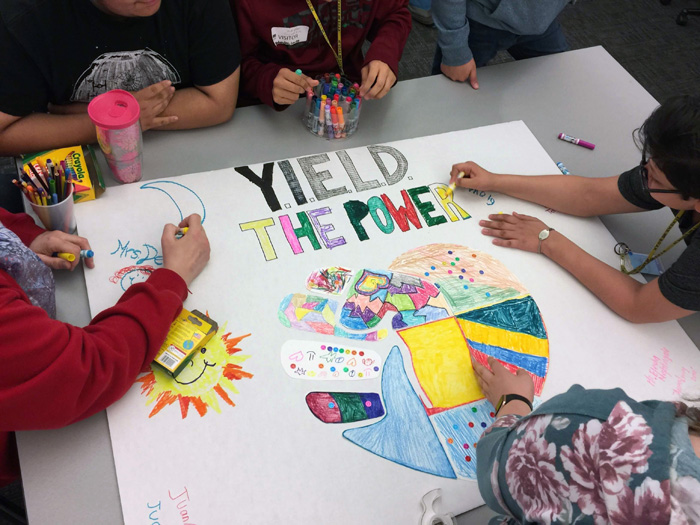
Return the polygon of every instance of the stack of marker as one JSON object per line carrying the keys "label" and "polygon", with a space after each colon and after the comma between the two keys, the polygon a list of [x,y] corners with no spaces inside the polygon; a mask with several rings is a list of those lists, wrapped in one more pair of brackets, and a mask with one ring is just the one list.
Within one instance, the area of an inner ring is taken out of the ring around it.
{"label": "stack of marker", "polygon": [[39,160],[30,161],[24,165],[21,177],[12,181],[32,203],[41,206],[48,206],[57,204],[72,195],[72,183],[78,179],[72,167],[61,161],[57,164],[53,163],[51,159],[47,159],[44,165]]}
{"label": "stack of marker", "polygon": [[350,81],[339,74],[327,73],[318,77],[319,83],[313,90],[307,91],[305,111],[302,118],[303,123],[311,133],[330,140],[349,137],[357,130],[362,102],[359,84]]}

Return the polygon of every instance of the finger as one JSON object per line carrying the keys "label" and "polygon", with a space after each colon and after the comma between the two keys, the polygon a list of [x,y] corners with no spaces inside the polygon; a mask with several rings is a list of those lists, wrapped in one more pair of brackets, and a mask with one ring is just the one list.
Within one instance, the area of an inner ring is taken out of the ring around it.
{"label": "finger", "polygon": [[361,86],[365,85],[366,82],[369,74],[369,66],[364,66],[361,70]]}
{"label": "finger", "polygon": [[162,237],[161,240],[161,244],[163,245],[171,243],[174,241],[179,228],[172,224],[173,223],[169,223],[164,226]]}
{"label": "finger", "polygon": [[487,217],[493,221],[503,222],[507,222],[511,224],[517,224],[518,220],[509,214],[503,213],[499,213],[495,214],[489,214]]}
{"label": "finger", "polygon": [[380,99],[387,95],[395,83],[396,77],[392,71],[388,68],[388,73],[386,77],[384,82],[384,86],[376,97],[378,99]]}
{"label": "finger", "polygon": [[186,227],[199,228],[203,228],[201,224],[202,220],[200,215],[195,213],[190,215],[186,217],[180,222],[178,226],[179,228]]}
{"label": "finger", "polygon": [[523,214],[513,211],[513,216],[514,216],[521,219],[530,220],[540,220],[535,217]]}
{"label": "finger", "polygon": [[512,231],[514,230],[514,225],[517,223],[513,223],[506,220],[495,219],[491,221],[483,220],[479,221],[479,225],[483,227],[496,229],[500,229]]}
{"label": "finger", "polygon": [[292,98],[294,100],[298,99],[299,94],[306,92],[307,87],[305,83],[300,78],[298,75],[294,74],[294,78],[290,80],[291,79],[283,78],[279,79],[277,87],[281,95],[285,95]]}
{"label": "finger", "polygon": [[373,99],[380,98],[379,95],[382,92],[387,81],[389,68],[384,65],[380,65],[382,66],[378,66],[377,71],[376,77],[373,87],[372,85],[366,96],[369,99]]}
{"label": "finger", "polygon": [[369,64],[369,69],[367,75],[362,84],[360,88],[360,96],[363,98],[372,98],[367,96],[368,92],[374,84],[377,78],[379,67],[377,63],[374,61]]}
{"label": "finger", "polygon": [[313,88],[319,84],[319,81],[305,75],[301,75],[301,77],[304,81],[304,92],[309,91],[309,90],[313,91]]}
{"label": "finger", "polygon": [[512,232],[496,227],[497,228],[482,228],[481,233],[484,235],[498,238],[499,239],[514,239]]}
{"label": "finger", "polygon": [[287,69],[280,70],[281,74],[281,84],[285,90],[299,94],[304,93],[308,88],[308,80],[310,78],[303,75],[299,75]]}
{"label": "finger", "polygon": [[475,66],[470,73],[468,79],[469,77],[469,83],[471,84],[472,88],[476,90],[479,89],[479,85],[477,77],[477,71]]}
{"label": "finger", "polygon": [[510,239],[504,239],[496,238],[492,240],[492,244],[497,246],[511,248],[519,249],[520,247],[518,241]]}
{"label": "finger", "polygon": [[151,124],[149,129],[159,128],[177,122],[180,117],[172,115],[174,116],[160,117],[156,117],[152,119]]}
{"label": "finger", "polygon": [[63,259],[57,257],[53,257],[42,254],[37,254],[40,259],[45,264],[49,267],[56,270],[71,270],[71,263]]}

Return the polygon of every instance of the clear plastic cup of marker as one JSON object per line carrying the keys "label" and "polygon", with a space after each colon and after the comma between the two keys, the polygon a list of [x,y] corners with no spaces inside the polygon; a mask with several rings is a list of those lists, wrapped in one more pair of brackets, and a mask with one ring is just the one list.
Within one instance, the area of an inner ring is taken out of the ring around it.
{"label": "clear plastic cup of marker", "polygon": [[306,93],[306,101],[302,121],[308,131],[317,136],[330,140],[336,140],[349,137],[357,130],[362,103],[362,99],[359,94],[359,85],[340,75],[328,73],[315,78],[320,82],[315,88]]}
{"label": "clear plastic cup of marker", "polygon": [[138,182],[142,177],[143,151],[142,134],[139,120],[140,114],[140,107],[135,97],[126,91],[115,89],[94,98],[88,105],[88,113],[96,128],[98,141],[113,175],[117,181],[124,183]]}
{"label": "clear plastic cup of marker", "polygon": [[77,227],[74,213],[73,184],[68,184],[68,192],[67,196],[56,204],[43,205],[37,204],[25,196],[33,211],[46,229],[51,231],[56,230],[62,231],[66,233],[74,233]]}

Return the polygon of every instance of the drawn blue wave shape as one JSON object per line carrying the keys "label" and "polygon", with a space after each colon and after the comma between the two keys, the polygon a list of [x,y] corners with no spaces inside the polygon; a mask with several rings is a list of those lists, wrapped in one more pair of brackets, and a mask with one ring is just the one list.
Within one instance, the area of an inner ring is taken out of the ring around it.
{"label": "drawn blue wave shape", "polygon": [[380,421],[370,425],[346,430],[342,433],[345,438],[364,449],[386,459],[415,470],[447,478],[457,478],[444,450],[419,398],[414,391],[406,374],[402,356],[398,346],[394,346],[385,363],[382,375],[382,395],[386,412],[386,416]]}
{"label": "drawn blue wave shape", "polygon": [[201,223],[203,224],[206,218],[206,208],[202,200],[196,192],[190,188],[178,182],[161,180],[162,181],[154,181],[143,184],[139,189],[154,189],[165,193],[175,205],[180,215],[180,222],[185,218],[183,214],[182,210],[177,202],[169,192],[158,185],[171,184],[179,186],[192,193],[200,203],[203,211]]}

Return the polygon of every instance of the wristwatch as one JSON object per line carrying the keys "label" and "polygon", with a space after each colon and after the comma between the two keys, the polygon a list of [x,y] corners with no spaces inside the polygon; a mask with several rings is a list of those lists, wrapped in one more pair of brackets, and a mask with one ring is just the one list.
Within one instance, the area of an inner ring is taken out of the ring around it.
{"label": "wristwatch", "polygon": [[533,406],[529,399],[525,397],[518,394],[506,394],[501,396],[495,408],[495,413],[497,414],[503,406],[511,401],[518,400],[523,402],[528,405],[528,406],[531,411],[533,410]]}
{"label": "wristwatch", "polygon": [[555,231],[554,228],[550,228],[548,227],[544,229],[538,234],[539,243],[538,244],[538,253],[542,253],[541,249],[542,245],[542,241],[547,239],[549,236],[551,231]]}

